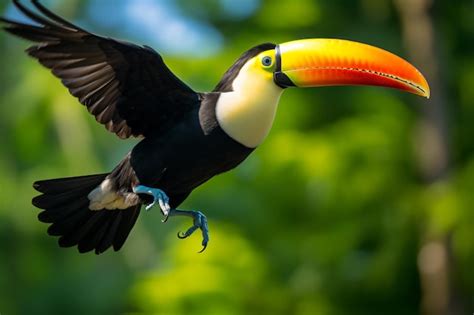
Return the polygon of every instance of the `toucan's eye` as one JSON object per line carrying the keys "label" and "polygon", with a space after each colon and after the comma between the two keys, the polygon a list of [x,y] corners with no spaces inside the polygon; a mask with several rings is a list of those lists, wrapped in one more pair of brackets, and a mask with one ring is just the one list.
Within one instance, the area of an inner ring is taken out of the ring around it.
{"label": "toucan's eye", "polygon": [[272,58],[270,56],[266,56],[262,58],[262,65],[266,67],[268,67],[272,65]]}

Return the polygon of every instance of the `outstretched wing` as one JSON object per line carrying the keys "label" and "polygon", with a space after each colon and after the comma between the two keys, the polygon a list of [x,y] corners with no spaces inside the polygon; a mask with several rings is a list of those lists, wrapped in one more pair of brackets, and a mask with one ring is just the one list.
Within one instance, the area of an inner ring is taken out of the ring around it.
{"label": "outstretched wing", "polygon": [[12,34],[37,43],[26,52],[52,71],[81,103],[86,106],[91,114],[110,131],[115,133],[121,138],[127,138],[131,136],[143,136],[162,132],[177,122],[185,114],[200,104],[200,96],[174,75],[165,64],[159,54],[153,49],[94,35],[72,24],[48,10],[36,0],[30,0],[39,11],[35,13],[16,0],[12,0],[16,7],[39,26],[24,24],[0,17],[0,22],[5,24],[3,28]]}

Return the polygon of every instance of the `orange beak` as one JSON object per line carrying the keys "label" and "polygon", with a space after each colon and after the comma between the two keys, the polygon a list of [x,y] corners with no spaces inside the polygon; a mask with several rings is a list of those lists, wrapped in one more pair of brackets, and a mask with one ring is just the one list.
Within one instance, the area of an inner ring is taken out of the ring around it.
{"label": "orange beak", "polygon": [[412,65],[403,59],[385,50],[364,44],[345,40],[331,39],[304,39],[285,43],[277,46],[276,51],[276,70],[274,74],[274,81],[281,87],[295,86],[300,87],[311,87],[341,85],[365,85],[389,87],[409,92],[429,98],[430,94],[429,86],[423,75]]}

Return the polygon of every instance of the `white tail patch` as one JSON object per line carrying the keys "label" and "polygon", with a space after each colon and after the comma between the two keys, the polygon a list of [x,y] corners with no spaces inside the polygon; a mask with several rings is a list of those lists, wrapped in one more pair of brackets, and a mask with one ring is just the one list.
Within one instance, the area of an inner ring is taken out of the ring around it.
{"label": "white tail patch", "polygon": [[103,182],[88,194],[88,199],[90,200],[89,207],[90,210],[121,210],[126,209],[139,203],[139,199],[138,195],[132,192],[128,193],[117,192],[113,187],[113,182],[109,179],[105,179]]}

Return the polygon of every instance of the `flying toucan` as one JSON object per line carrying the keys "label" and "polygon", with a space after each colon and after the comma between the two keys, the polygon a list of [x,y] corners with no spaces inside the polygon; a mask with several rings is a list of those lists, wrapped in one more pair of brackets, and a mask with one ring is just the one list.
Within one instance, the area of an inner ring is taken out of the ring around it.
{"label": "flying toucan", "polygon": [[263,141],[270,131],[282,92],[288,87],[313,87],[333,85],[370,85],[390,87],[427,97],[430,93],[428,83],[420,72],[408,62],[387,51],[364,44],[338,39],[302,39],[281,44],[263,43],[243,53],[227,71],[212,92],[204,93],[195,92],[172,73],[158,53],[151,48],[95,35],[69,22],[50,11],[36,0],[31,0],[35,11],[14,0],[14,6],[36,24],[30,25],[0,17],[3,28],[12,34],[36,43],[25,51],[51,71],[105,128],[121,138],[137,137],[142,139],[110,173],[37,181],[33,187],[42,194],[32,200],[33,205],[43,210],[38,216],[40,221],[51,224],[48,229],[49,235],[60,236],[58,243],[62,247],[78,246],[79,252],[95,251],[98,255],[112,246],[116,252],[122,247],[137,219],[142,205],[148,210],[157,203],[164,217],[164,222],[171,216],[187,216],[193,219],[193,225],[185,233],[178,233],[178,237],[186,238],[199,228],[202,233],[203,251],[209,242],[207,218],[199,211],[189,211],[176,209],[193,190],[214,176],[234,168],[247,158]]}

